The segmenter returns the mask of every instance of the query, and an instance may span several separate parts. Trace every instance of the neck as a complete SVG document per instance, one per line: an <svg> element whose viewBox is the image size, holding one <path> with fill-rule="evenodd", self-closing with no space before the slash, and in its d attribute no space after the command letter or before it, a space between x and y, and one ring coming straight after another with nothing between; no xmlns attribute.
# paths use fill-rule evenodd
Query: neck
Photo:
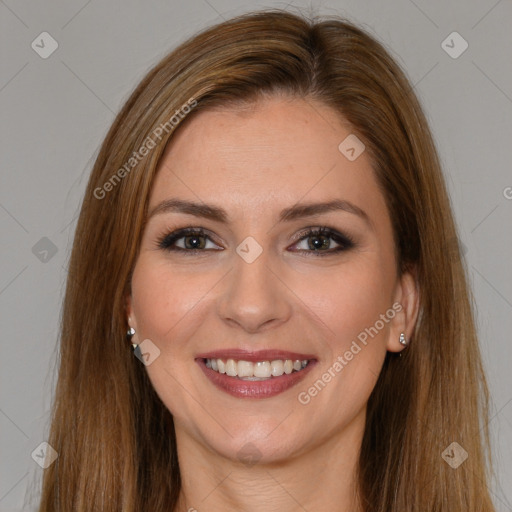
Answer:
<svg viewBox="0 0 512 512"><path fill-rule="evenodd" d="M222 510L226 512L244 511L253 512L264 510L268 512L295 512L299 510L326 510L340 512L364 512L357 497L358 487L356 477L365 419L365 409L341 432L334 432L331 436L297 455L292 454L284 460L273 460L263 457L254 463L245 463L219 455L190 437L180 426L176 424L176 434L182 486L176 512L201 512L205 510Z"/></svg>

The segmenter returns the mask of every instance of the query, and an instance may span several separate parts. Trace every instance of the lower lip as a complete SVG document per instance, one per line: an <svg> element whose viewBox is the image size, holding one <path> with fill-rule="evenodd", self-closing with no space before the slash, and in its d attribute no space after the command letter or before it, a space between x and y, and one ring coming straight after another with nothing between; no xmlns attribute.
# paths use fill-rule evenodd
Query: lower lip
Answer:
<svg viewBox="0 0 512 512"><path fill-rule="evenodd" d="M294 371L290 374L284 374L278 377L272 377L267 380L261 381L249 381L240 379L223 374L206 367L205 359L195 359L204 373L214 385L223 391L237 398L254 398L259 399L273 397L287 390L305 378L317 361L315 360L310 361L306 367L298 372Z"/></svg>

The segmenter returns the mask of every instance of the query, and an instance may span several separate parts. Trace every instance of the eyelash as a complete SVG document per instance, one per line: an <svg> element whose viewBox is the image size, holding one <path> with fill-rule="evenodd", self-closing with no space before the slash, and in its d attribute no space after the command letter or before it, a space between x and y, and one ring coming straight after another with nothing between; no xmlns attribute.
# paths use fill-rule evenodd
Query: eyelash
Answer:
<svg viewBox="0 0 512 512"><path fill-rule="evenodd" d="M307 253L313 253L306 256L321 257L332 255L335 253L343 252L353 248L356 244L352 238L346 234L342 234L326 226L315 228L308 228L301 232L294 244L295 245L303 240L313 236L327 236L339 244L339 247L325 251L321 251L300 249L296 252ZM157 247L162 250L180 252L187 255L192 255L212 249L185 249L178 247L173 247L173 244L180 239L192 235L205 237L211 239L207 232L202 228L194 228L190 227L180 229L164 235L157 240Z"/></svg>

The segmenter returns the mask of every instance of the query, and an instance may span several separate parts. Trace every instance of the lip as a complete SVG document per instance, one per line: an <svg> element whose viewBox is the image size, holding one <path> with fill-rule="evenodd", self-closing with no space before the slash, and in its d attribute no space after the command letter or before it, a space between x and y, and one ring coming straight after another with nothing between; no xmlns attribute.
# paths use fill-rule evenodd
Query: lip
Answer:
<svg viewBox="0 0 512 512"><path fill-rule="evenodd" d="M256 351L252 351L243 349L224 349L200 354L196 356L197 358L208 359L221 359L225 360L229 359L240 360L251 362L279 360L279 359L284 360L288 359L295 360L309 360L316 359L315 355L309 354L304 354L274 349Z"/></svg>
<svg viewBox="0 0 512 512"><path fill-rule="evenodd" d="M310 356L274 350L257 352L235 351L218 351L202 355L195 360L207 378L219 389L236 398L257 399L261 399L273 397L286 391L296 385L306 377L318 361ZM296 359L300 360L309 359L310 361L304 369L277 377L273 377L264 381L249 381L240 379L223 374L206 367L205 359L213 359L211 358L224 359L233 359L244 360L253 362L258 361L281 359Z"/></svg>

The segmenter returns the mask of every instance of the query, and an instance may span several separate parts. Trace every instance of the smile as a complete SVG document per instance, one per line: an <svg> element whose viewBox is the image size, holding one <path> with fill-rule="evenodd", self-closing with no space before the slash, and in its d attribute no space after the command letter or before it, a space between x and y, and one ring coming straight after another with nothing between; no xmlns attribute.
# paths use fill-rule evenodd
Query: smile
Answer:
<svg viewBox="0 0 512 512"><path fill-rule="evenodd" d="M194 359L210 383L217 389L237 398L255 398L260 399L272 397L282 393L296 385L305 378L318 362L315 356L311 354L296 353L279 350L263 350L255 352L237 349L231 349L200 354Z"/></svg>
<svg viewBox="0 0 512 512"><path fill-rule="evenodd" d="M206 367L221 374L240 379L253 381L269 379L282 376L284 374L288 375L294 372L302 371L308 364L309 360L294 360L288 359L284 360L280 359L269 361L259 361L255 362L240 360L229 359L225 360L212 358L213 359L205 359L205 363Z"/></svg>

